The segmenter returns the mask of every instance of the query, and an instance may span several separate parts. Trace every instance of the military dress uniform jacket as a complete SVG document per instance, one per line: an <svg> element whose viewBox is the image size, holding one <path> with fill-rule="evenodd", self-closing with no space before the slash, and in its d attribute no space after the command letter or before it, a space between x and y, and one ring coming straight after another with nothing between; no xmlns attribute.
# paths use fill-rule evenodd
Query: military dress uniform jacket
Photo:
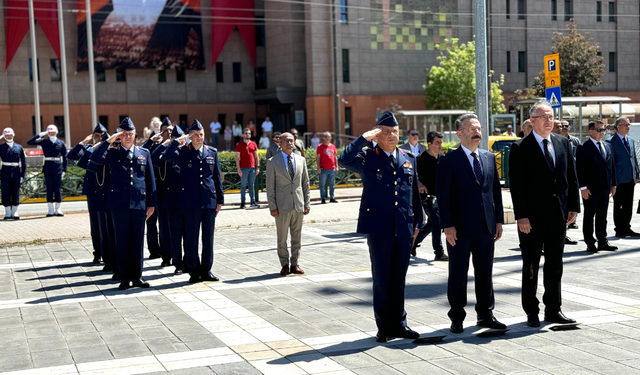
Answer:
<svg viewBox="0 0 640 375"><path fill-rule="evenodd" d="M158 192L158 205L162 207L172 208L179 207L180 175L180 168L178 164L168 162L163 159L163 154L167 147L160 143L152 152L151 155L154 166L157 166L158 174L158 178L165 183L157 187L159 191L162 187L164 190L163 195Z"/></svg>
<svg viewBox="0 0 640 375"><path fill-rule="evenodd" d="M183 147L179 149L179 141L173 140L162 155L162 159L168 162L177 164L180 169L180 179L179 206L185 208L202 208L215 209L218 204L223 205L224 199L221 178L221 173L216 149L207 145L203 145L203 153L199 156L199 150L195 149L192 144Z"/></svg>
<svg viewBox="0 0 640 375"><path fill-rule="evenodd" d="M411 153L396 148L397 159L396 166L392 165L391 160L384 151L377 146L373 148L365 147L368 142L364 137L360 136L346 147L338 159L339 165L360 175L363 183L363 188L357 230L359 234L393 234L397 237L411 238L415 228L421 227L423 223L423 213L417 184L416 159Z"/></svg>
<svg viewBox="0 0 640 375"><path fill-rule="evenodd" d="M149 151L134 145L129 151L120 146L111 149L108 142L103 142L93 152L90 161L99 165L107 165L111 172L111 177L107 204L107 208L126 208L140 210L156 206L156 189L152 162Z"/></svg>
<svg viewBox="0 0 640 375"><path fill-rule="evenodd" d="M26 142L28 145L37 146L41 146L44 154L45 160L43 168L43 172L55 173L59 174L67 171L67 150L65 144L62 140L58 139L53 143L49 138L41 138L37 134ZM59 158L59 161L49 161L45 158Z"/></svg>
<svg viewBox="0 0 640 375"><path fill-rule="evenodd" d="M18 181L25 176L27 164L26 163L26 156L22 146L14 142L12 148L6 143L0 145L0 158L3 164L1 173L3 178L9 178L12 180ZM9 166L5 163L15 163L18 165Z"/></svg>

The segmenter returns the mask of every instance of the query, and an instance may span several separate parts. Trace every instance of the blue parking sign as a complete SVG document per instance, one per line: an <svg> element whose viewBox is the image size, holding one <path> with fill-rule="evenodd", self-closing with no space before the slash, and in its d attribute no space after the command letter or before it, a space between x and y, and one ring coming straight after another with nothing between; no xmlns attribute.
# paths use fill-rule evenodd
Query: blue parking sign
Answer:
<svg viewBox="0 0 640 375"><path fill-rule="evenodd" d="M558 108L562 107L561 96L561 87L557 86L557 87L546 88L546 100L550 103L552 108Z"/></svg>

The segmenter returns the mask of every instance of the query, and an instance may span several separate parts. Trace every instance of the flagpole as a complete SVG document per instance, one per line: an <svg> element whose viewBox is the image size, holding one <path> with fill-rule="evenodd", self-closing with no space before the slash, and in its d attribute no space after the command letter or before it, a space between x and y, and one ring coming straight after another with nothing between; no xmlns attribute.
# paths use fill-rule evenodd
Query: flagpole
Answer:
<svg viewBox="0 0 640 375"><path fill-rule="evenodd" d="M31 47L33 88L34 94L35 118L36 134L40 133L42 128L41 126L40 113L39 90L39 77L36 44L34 14L33 0L28 0L29 21L30 37Z"/></svg>
<svg viewBox="0 0 640 375"><path fill-rule="evenodd" d="M71 138L69 114L68 91L67 75L66 56L66 49L63 14L62 0L57 0L59 25L60 47L60 56L61 76L62 84L63 106L65 140L67 145L71 145Z"/></svg>
<svg viewBox="0 0 640 375"><path fill-rule="evenodd" d="M94 58L93 49L92 20L90 0L85 0L86 4L86 31L87 41L88 61L90 97L91 105L91 132L98 122L97 115L96 101L95 80Z"/></svg>

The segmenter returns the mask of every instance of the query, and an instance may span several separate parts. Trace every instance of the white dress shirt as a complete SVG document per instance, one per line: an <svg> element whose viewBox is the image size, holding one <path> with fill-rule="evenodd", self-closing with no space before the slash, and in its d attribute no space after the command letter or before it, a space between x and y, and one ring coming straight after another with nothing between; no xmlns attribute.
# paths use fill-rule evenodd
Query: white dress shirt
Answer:
<svg viewBox="0 0 640 375"><path fill-rule="evenodd" d="M602 150L603 154L604 152L604 156L606 159L607 152L605 147L602 141L600 141L600 142L596 140L591 137L590 138L590 139L594 144L600 153L600 148L598 145L598 143L600 143Z"/></svg>
<svg viewBox="0 0 640 375"><path fill-rule="evenodd" d="M472 152L475 152L479 162L481 170L482 170L482 163L480 162L479 153L477 149L474 151L472 151L467 148L461 144L461 146L466 155L468 160L469 160L472 170L475 174L474 163L474 157L472 156L471 155Z"/></svg>

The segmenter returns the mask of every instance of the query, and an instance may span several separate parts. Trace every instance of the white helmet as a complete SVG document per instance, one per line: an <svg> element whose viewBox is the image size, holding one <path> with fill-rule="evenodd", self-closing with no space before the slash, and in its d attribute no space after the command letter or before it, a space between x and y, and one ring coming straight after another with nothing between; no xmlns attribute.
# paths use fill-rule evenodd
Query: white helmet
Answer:
<svg viewBox="0 0 640 375"><path fill-rule="evenodd" d="M4 129L2 134L5 136L10 135L15 135L14 130L12 128L8 127Z"/></svg>
<svg viewBox="0 0 640 375"><path fill-rule="evenodd" d="M47 130L47 132L55 132L56 134L58 133L58 129L56 125L50 124L52 125L48 125Z"/></svg>

